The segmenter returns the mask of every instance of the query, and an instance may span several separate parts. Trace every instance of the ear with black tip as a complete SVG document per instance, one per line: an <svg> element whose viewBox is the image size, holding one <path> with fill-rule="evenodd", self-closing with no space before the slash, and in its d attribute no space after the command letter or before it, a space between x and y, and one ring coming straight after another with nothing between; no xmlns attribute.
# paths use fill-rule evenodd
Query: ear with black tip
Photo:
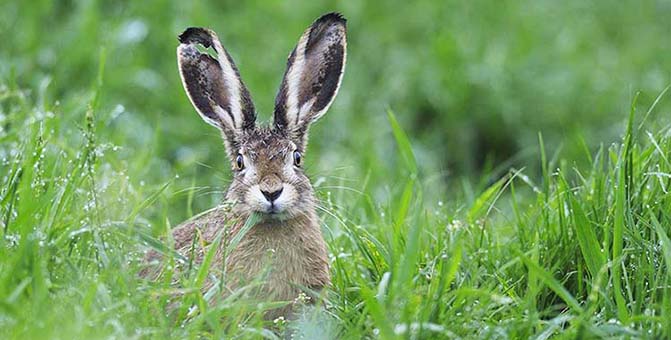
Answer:
<svg viewBox="0 0 671 340"><path fill-rule="evenodd" d="M192 103L200 115L206 122L219 128L223 132L227 147L231 150L237 142L239 134L244 130L254 127L256 116L255 109L248 91L241 79L238 70L230 56L221 44L215 33L209 29L192 27L185 30L179 37L180 44L177 48L178 65L183 85ZM205 49L212 48L216 54L216 58L198 50L198 45L202 45Z"/></svg>
<svg viewBox="0 0 671 340"><path fill-rule="evenodd" d="M346 19L338 13L329 13L317 19L304 33L299 40L297 45L288 58L287 67L275 102L274 123L276 129L286 131L300 142L304 143L309 125L324 115L333 101L341 84L346 58Z"/></svg>

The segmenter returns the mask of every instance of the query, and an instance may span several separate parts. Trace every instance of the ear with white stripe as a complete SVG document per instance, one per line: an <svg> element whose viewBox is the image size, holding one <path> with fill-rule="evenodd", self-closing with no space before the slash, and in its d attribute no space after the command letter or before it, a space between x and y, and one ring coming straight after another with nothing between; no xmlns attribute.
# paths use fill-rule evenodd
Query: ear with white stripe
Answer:
<svg viewBox="0 0 671 340"><path fill-rule="evenodd" d="M317 19L304 33L289 57L286 70L275 102L274 121L275 127L279 130L284 130L303 144L306 138L308 126L325 114L334 99L341 84L346 58L346 21L339 13L329 13Z"/></svg>
<svg viewBox="0 0 671 340"><path fill-rule="evenodd" d="M256 115L254 107L248 91L241 79L238 71L230 56L223 47L214 32L208 29L191 27L185 30L179 37L180 44L177 49L178 65L184 88L197 111L206 122L222 130L229 152L234 152L239 134L244 130L253 128L255 123ZM212 48L216 54L216 58L208 54L199 51L198 45L202 45L203 49Z"/></svg>

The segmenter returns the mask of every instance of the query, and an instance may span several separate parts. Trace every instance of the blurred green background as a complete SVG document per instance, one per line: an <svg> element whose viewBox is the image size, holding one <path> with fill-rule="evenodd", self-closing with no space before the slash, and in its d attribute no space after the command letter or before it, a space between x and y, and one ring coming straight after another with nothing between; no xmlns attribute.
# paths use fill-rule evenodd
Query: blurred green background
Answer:
<svg viewBox="0 0 671 340"><path fill-rule="evenodd" d="M390 107L411 137L423 174L445 189L460 178L479 179L483 173L492 179L513 167L526 167L530 174L538 173L538 133L542 133L551 154L556 151L580 164L600 144L608 144L620 137L634 92L643 91L639 102L643 111L671 81L671 1L527 1L505 2L475 1L192 1L4 1L0 6L0 76L3 82L20 89L32 89L30 95L43 103L60 102L55 113L65 126L82 126L84 110L95 84L101 56L105 59L102 93L95 117L102 141L110 144L133 177L131 182L158 184L178 175L177 188L200 186L206 188L194 199L195 210L202 210L221 200L221 190L228 177L228 165L218 132L199 119L182 89L176 67L176 36L187 26L206 26L215 30L235 60L254 99L262 120L269 120L287 56L304 29L318 16L329 11L341 11L348 20L349 38L347 68L342 88L328 115L313 128L307 163L313 179L336 174L353 179L355 188L364 178L383 183L398 158L385 111ZM657 112L669 112L670 101L662 101ZM654 117L655 124L667 124L667 117ZM173 217L184 218L188 211L179 210ZM73 141L83 137L71 131Z"/></svg>
<svg viewBox="0 0 671 340"><path fill-rule="evenodd" d="M313 127L305 164L318 195L324 235L330 249L333 280L326 313L336 318L344 338L382 337L398 332L410 337L416 324L449 325L439 334L478 338L519 338L559 336L668 337L671 308L668 267L671 262L669 179L669 92L649 111L671 82L671 1L340 1L42 1L0 0L0 303L0 328L16 338L146 338L225 337L238 331L261 332L261 319L247 323L248 304L218 305L192 318L191 304L202 295L187 273L181 280L192 290L177 313L166 313L164 297L172 294L171 281L146 282L135 275L147 247L145 234L160 237L184 219L219 204L230 177L229 164L218 131L198 118L182 88L176 66L177 35L190 26L207 26L216 31L237 64L263 121L269 120L288 54L305 28L322 13L339 10L348 20L348 55L345 79L330 112ZM621 143L632 101L636 104L632 133ZM400 129L391 130L390 117L396 116L409 141ZM547 162L541 162L539 133L547 151ZM420 171L408 160L411 143ZM566 309L567 294L577 300L572 311ZM309 328L325 337L327 326ZM598 267L601 252L610 267Z"/></svg>

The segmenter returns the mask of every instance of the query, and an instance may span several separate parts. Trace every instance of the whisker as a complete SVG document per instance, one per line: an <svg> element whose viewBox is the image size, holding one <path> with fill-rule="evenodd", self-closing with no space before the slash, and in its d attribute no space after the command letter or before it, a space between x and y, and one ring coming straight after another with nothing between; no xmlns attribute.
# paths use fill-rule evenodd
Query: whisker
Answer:
<svg viewBox="0 0 671 340"><path fill-rule="evenodd" d="M346 228L348 227L346 223L339 217L330 211L330 210L319 205L316 205L316 208L324 212L332 217Z"/></svg>
<svg viewBox="0 0 671 340"><path fill-rule="evenodd" d="M178 195L182 194L186 192L193 191L199 192L199 191L208 189L214 187L208 186L190 186L192 187L188 187L174 191L172 194L174 195Z"/></svg>
<svg viewBox="0 0 671 340"><path fill-rule="evenodd" d="M210 191L199 193L198 192L197 197L201 197L213 194L220 194L224 195L228 192L227 191L215 190L211 191Z"/></svg>
<svg viewBox="0 0 671 340"><path fill-rule="evenodd" d="M340 176L332 175L316 175L316 176L325 178L351 182L356 182L356 180L354 179Z"/></svg>
<svg viewBox="0 0 671 340"><path fill-rule="evenodd" d="M196 164L200 166L205 167L210 169L214 169L214 167L205 163L199 162L201 161L196 161Z"/></svg>
<svg viewBox="0 0 671 340"><path fill-rule="evenodd" d="M367 195L365 193L361 191L350 187L342 186L321 186L323 187L319 187L315 188L315 191L324 191L330 189L338 189L350 191L357 193L363 196Z"/></svg>

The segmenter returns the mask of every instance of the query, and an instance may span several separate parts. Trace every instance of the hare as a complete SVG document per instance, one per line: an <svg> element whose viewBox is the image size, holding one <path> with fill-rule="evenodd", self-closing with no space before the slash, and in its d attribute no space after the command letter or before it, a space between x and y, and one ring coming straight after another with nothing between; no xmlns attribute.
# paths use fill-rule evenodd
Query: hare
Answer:
<svg viewBox="0 0 671 340"><path fill-rule="evenodd" d="M190 100L203 120L221 130L226 150L231 162L233 177L225 197L225 203L185 222L174 229L172 233L177 252L197 263L202 262L210 244L224 228L229 228L223 237L229 240L237 234L252 214L260 217L225 258L221 249L217 248L211 270L225 268L226 276L225 291L230 291L263 275L263 280L257 293L264 298L285 301L294 300L306 288L317 293L330 282L327 248L320 230L320 223L316 211L317 200L310 182L303 170L303 155L306 151L309 126L325 114L335 97L342 80L346 57L346 21L339 13L329 13L318 18L303 34L288 58L286 70L275 101L274 114L271 126L256 125L256 112L250 96L231 57L224 48L214 32L205 28L188 28L180 36L177 51L178 65L183 85ZM291 306L267 312L265 318L290 317ZM214 50L216 57L200 51L198 45ZM154 251L148 255L148 261L159 257Z"/></svg>

